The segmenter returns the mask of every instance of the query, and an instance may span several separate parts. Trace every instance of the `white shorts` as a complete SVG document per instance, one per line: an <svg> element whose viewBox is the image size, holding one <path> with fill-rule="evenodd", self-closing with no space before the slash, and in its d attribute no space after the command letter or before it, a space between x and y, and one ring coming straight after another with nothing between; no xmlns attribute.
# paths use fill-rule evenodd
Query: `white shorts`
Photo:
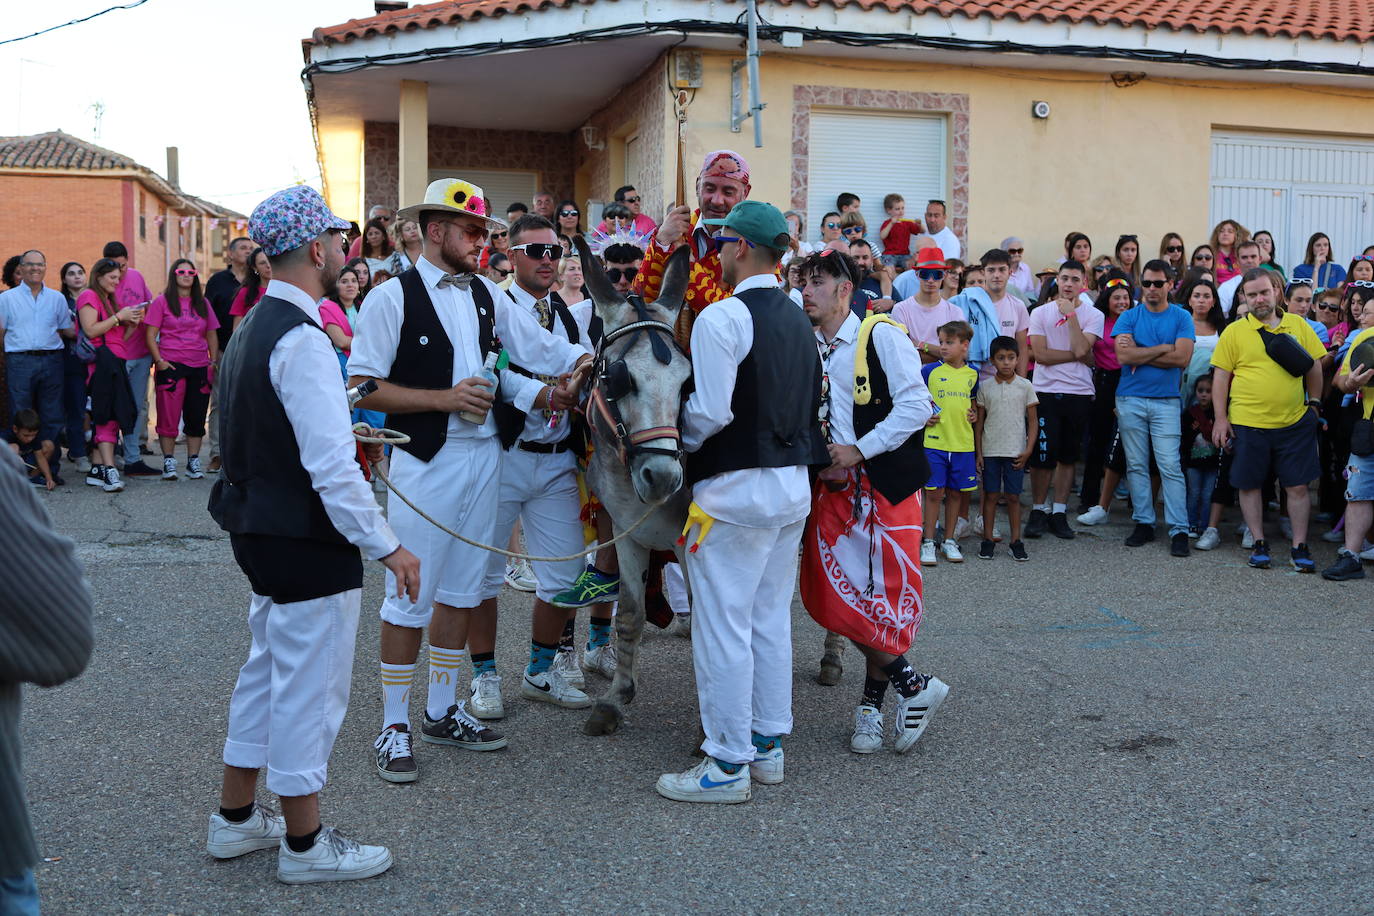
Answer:
<svg viewBox="0 0 1374 916"><path fill-rule="evenodd" d="M391 456L390 480L414 503L446 526L484 544L493 544L499 489L500 444L496 437L450 438L428 464L397 448ZM456 608L475 608L483 598L483 579L490 553L459 541L422 518L393 494L388 501L388 521L402 544L420 559L420 599L412 604L407 597L396 598L395 578L389 570L386 575L386 593L379 612L382 620L397 626L421 629L429 624L435 602Z"/></svg>
<svg viewBox="0 0 1374 916"><path fill-rule="evenodd" d="M493 543L503 546L508 542L517 518L522 520L527 554L543 556L570 556L586 547L580 515L581 505L576 476L576 457L570 452L547 454L528 452L516 447L503 453L499 505ZM556 563L531 562L537 583L536 596L546 601L573 584L585 564L585 557ZM497 597L504 583L505 557L490 553L487 567L484 597Z"/></svg>

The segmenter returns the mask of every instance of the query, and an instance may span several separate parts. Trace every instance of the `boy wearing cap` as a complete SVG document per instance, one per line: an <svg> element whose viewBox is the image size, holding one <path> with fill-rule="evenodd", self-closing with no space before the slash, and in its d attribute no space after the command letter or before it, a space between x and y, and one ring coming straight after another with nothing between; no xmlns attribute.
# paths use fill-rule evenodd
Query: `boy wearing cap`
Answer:
<svg viewBox="0 0 1374 916"><path fill-rule="evenodd" d="M942 293L946 267L944 253L938 248L924 248L919 251L915 271L921 283L916 294L899 302L892 310L892 318L904 326L920 354L923 365L939 361L941 357L939 328L953 321L965 321L965 315L962 309L943 298Z"/></svg>
<svg viewBox="0 0 1374 916"><path fill-rule="evenodd" d="M821 367L809 321L780 287L775 273L790 236L786 220L774 206L749 200L736 205L724 219L704 221L723 228L714 239L725 283L735 291L699 314L690 335L696 386L682 410L682 444L690 456L686 472L694 496L689 521L697 526L697 546L686 558L694 595L692 641L706 757L684 773L663 774L655 788L664 797L685 802L738 803L751 798L751 778L770 785L783 780L781 736L792 730L790 607L797 571L799 541L810 504L808 465L830 464L819 425Z"/></svg>
<svg viewBox="0 0 1374 916"><path fill-rule="evenodd" d="M254 209L249 233L271 260L274 273L263 298L235 332L222 363L219 393L223 469L208 502L211 515L230 535L231 549L254 590L248 620L253 644L231 697L220 810L210 816L207 846L212 857L226 859L277 846L279 880L293 884L366 878L388 870L393 859L386 847L361 845L320 824L318 794L325 782L327 762L347 707L363 574L359 549L383 563L396 590L417 593L420 562L399 544L358 468L345 390L322 381L338 378L334 348L318 323L318 301L332 294L343 260L345 222L334 216L314 189L300 185L275 194ZM255 805L257 774L266 765L268 789L281 797L284 819Z"/></svg>

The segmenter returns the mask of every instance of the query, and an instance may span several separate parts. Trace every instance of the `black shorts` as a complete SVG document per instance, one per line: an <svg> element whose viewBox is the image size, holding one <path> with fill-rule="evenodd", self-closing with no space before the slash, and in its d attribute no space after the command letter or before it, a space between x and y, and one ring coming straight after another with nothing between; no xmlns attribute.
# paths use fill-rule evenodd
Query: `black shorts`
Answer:
<svg viewBox="0 0 1374 916"><path fill-rule="evenodd" d="M1230 474L1230 483L1237 490L1261 489L1269 475L1275 475L1281 487L1305 486L1321 475L1317 441L1319 419L1309 410L1298 422L1286 427L1271 429L1234 425L1233 459Z"/></svg>
<svg viewBox="0 0 1374 916"><path fill-rule="evenodd" d="M1028 463L1030 467L1045 469L1053 468L1059 464L1074 464L1079 460L1085 433L1091 420L1093 400L1092 395L1037 393L1039 399L1037 440Z"/></svg>
<svg viewBox="0 0 1374 916"><path fill-rule="evenodd" d="M1119 425L1114 419L1112 430L1112 438L1106 454L1105 467L1120 475L1124 478L1127 473L1127 458L1124 443L1120 434ZM1149 450L1148 464L1151 477L1159 477L1159 472L1153 446Z"/></svg>
<svg viewBox="0 0 1374 916"><path fill-rule="evenodd" d="M230 541L236 561L249 580L254 593L268 597L279 605L324 597L363 587L363 569L359 550L351 544L335 544L318 541L267 535L231 534Z"/></svg>

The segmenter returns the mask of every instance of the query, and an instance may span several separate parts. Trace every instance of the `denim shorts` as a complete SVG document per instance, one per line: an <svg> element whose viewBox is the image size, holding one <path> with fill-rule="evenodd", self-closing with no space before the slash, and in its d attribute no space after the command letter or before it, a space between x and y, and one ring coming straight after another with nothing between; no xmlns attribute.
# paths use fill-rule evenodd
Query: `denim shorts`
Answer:
<svg viewBox="0 0 1374 916"><path fill-rule="evenodd" d="M983 488L985 493L1001 493L1011 495L1018 495L1022 494L1025 468L1018 469L1013 466L1016 459L1008 457L984 457Z"/></svg>
<svg viewBox="0 0 1374 916"><path fill-rule="evenodd" d="M1351 454L1345 473L1347 480L1345 496L1346 500L1351 502L1374 501L1374 455L1366 456L1359 456Z"/></svg>

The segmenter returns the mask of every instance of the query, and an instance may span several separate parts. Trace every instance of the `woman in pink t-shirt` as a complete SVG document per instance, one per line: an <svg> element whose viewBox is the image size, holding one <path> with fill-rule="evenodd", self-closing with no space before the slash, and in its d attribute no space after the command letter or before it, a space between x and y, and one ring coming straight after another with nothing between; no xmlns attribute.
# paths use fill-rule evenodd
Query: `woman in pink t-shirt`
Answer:
<svg viewBox="0 0 1374 916"><path fill-rule="evenodd" d="M121 367L130 354L130 344L144 315L144 309L131 307L116 307L115 296L123 271L114 259L102 258L92 266L89 285L78 297L76 303L78 320L85 335L95 347L108 349L108 355L116 359ZM114 450L121 434L118 420L92 413L93 439L97 460L88 475L87 483L113 492L122 489L114 464ZM102 373L97 376L98 360L88 365L88 390L94 404L114 402L114 397L100 388L121 377L127 385L127 372Z"/></svg>
<svg viewBox="0 0 1374 916"><path fill-rule="evenodd" d="M1101 285L1095 304L1103 316L1103 333L1093 346L1093 380L1095 395L1089 427L1089 440L1084 462L1079 523L1087 525L1100 524L1106 520L1115 490L1125 471L1125 454L1117 433L1115 409L1121 366L1115 352L1113 329L1119 316L1134 305L1132 282L1124 271L1113 269Z"/></svg>
<svg viewBox="0 0 1374 916"><path fill-rule="evenodd" d="M243 318L264 295L272 274L270 262L263 249L257 248L252 253L248 261L248 269L244 280L231 305L230 312L235 330Z"/></svg>
<svg viewBox="0 0 1374 916"><path fill-rule="evenodd" d="M156 430L163 453L163 480L176 480L178 475L174 452L179 419L186 435L187 451L187 476L195 480L204 477L199 454L207 419L213 365L218 362L218 319L203 294L197 270L192 261L182 258L172 263L165 292L153 301L144 320L148 347L156 365L155 380L157 419Z"/></svg>

